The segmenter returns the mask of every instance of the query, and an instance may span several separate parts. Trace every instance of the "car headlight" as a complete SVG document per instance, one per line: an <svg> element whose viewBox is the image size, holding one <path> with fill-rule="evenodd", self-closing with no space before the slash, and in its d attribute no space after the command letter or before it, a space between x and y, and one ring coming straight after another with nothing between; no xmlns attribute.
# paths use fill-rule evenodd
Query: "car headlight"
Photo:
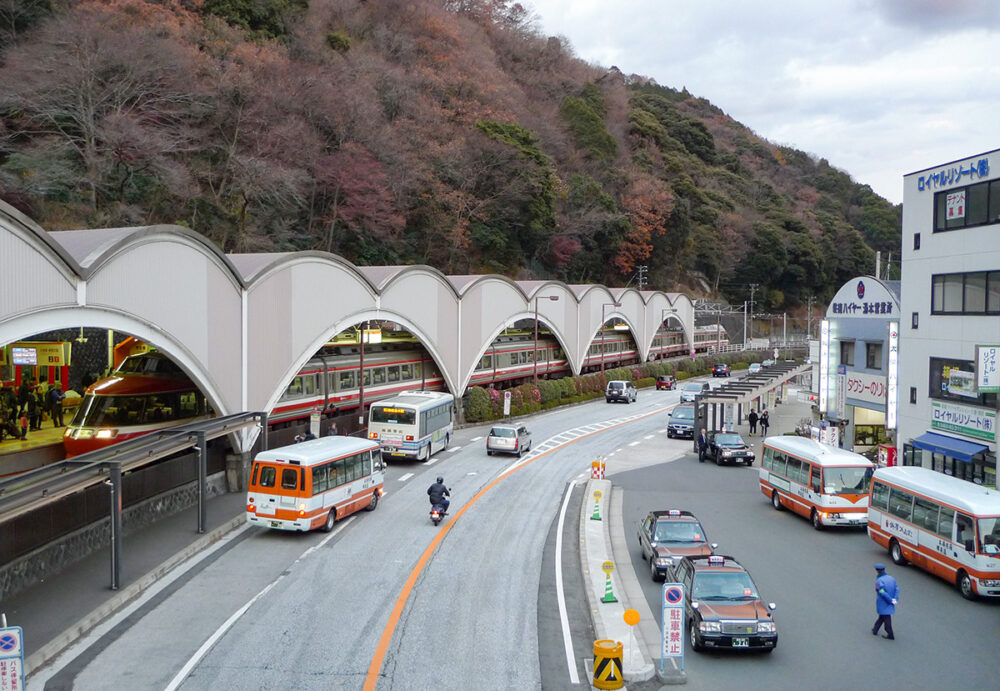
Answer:
<svg viewBox="0 0 1000 691"><path fill-rule="evenodd" d="M1000 580L980 580L980 585L987 587L996 587L1000 586Z"/></svg>
<svg viewBox="0 0 1000 691"><path fill-rule="evenodd" d="M731 456L733 452L731 450L727 449L723 451L723 456Z"/></svg>
<svg viewBox="0 0 1000 691"><path fill-rule="evenodd" d="M655 562L657 566L662 567L670 567L673 563L673 559L670 557L658 557Z"/></svg>
<svg viewBox="0 0 1000 691"><path fill-rule="evenodd" d="M720 622L712 621L703 621L699 623L699 628L702 633L721 633L721 626Z"/></svg>
<svg viewBox="0 0 1000 691"><path fill-rule="evenodd" d="M758 633L776 633L776 624L772 621L759 621L758 624Z"/></svg>

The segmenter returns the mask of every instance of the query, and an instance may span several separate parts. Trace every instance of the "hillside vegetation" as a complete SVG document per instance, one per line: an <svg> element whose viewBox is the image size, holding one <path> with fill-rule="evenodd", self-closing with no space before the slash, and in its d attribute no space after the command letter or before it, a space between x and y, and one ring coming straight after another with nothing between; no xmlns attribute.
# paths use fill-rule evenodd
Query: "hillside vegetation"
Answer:
<svg viewBox="0 0 1000 691"><path fill-rule="evenodd" d="M743 301L752 282L762 309L793 309L811 295L828 298L846 279L874 270L874 249L899 255L901 211L821 158L767 142L705 100L639 76L581 62L562 39L542 36L520 5L500 0L24 0L0 6L0 197L51 230L173 223L193 228L229 252L320 250L337 253L360 265L425 263L451 274L497 272L519 279L543 278L633 286L638 265L647 265L648 287Z"/></svg>

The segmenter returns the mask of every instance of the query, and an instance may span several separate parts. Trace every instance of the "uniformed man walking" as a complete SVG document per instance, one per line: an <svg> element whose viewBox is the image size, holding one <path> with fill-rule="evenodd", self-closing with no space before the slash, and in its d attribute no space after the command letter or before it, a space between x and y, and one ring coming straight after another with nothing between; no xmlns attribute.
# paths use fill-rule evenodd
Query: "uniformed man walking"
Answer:
<svg viewBox="0 0 1000 691"><path fill-rule="evenodd" d="M899 588L896 580L885 572L885 564L874 564L877 574L875 587L876 595L876 610L879 615L872 630L872 635L878 635L879 630L884 624L885 628L884 638L894 641L894 636L891 617L894 613L899 594Z"/></svg>

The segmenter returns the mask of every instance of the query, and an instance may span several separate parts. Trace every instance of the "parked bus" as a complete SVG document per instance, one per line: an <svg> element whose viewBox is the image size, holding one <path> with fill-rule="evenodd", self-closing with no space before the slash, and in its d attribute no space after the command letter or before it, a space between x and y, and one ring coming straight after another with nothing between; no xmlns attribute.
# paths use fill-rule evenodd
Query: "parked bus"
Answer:
<svg viewBox="0 0 1000 691"><path fill-rule="evenodd" d="M385 455L413 458L424 461L449 445L454 426L454 397L448 392L422 391L405 391L398 396L380 401L370 406L368 433L369 439L379 443Z"/></svg>
<svg viewBox="0 0 1000 691"><path fill-rule="evenodd" d="M965 598L1000 597L1000 492L922 467L898 466L878 469L874 474L868 516L868 534L876 543L888 549L892 561L900 566L910 562L956 585Z"/></svg>
<svg viewBox="0 0 1000 691"><path fill-rule="evenodd" d="M335 521L362 509L375 510L383 493L384 471L378 445L365 439L339 436L328 436L259 453L253 462L247 496L247 522L277 529L295 531L308 531L318 528L326 532L332 531Z"/></svg>
<svg viewBox="0 0 1000 691"><path fill-rule="evenodd" d="M759 482L762 493L770 498L775 509L787 508L809 519L817 530L830 526L851 526L862 527L866 524L869 486L875 466L863 456L818 442L809 438L794 436L777 436L764 439Z"/></svg>

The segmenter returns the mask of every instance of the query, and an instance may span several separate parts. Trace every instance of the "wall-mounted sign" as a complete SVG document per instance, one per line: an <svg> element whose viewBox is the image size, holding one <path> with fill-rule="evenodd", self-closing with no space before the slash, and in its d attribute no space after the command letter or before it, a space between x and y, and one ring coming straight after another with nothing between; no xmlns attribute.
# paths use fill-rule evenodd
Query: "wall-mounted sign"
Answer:
<svg viewBox="0 0 1000 691"><path fill-rule="evenodd" d="M989 158L982 158L977 161L963 162L952 164L943 169L920 176L917 182L919 191L949 187L955 185L969 184L974 181L989 178Z"/></svg>
<svg viewBox="0 0 1000 691"><path fill-rule="evenodd" d="M976 349L976 380L978 393L1000 393L1000 345L979 345Z"/></svg>
<svg viewBox="0 0 1000 691"><path fill-rule="evenodd" d="M819 410L822 412L828 412L829 398L830 342L830 322L822 319L820 333L820 354L819 377Z"/></svg>
<svg viewBox="0 0 1000 691"><path fill-rule="evenodd" d="M840 364L837 368L836 389L836 415L840 418L846 417L846 409L847 377L846 366Z"/></svg>
<svg viewBox="0 0 1000 691"><path fill-rule="evenodd" d="M932 417L931 424L932 428L955 432L982 440L995 441L996 437L996 411L955 404L937 400L932 400Z"/></svg>
<svg viewBox="0 0 1000 691"><path fill-rule="evenodd" d="M895 429L897 425L898 385L899 322L890 322L888 326L888 348L886 407L886 429Z"/></svg>
<svg viewBox="0 0 1000 691"><path fill-rule="evenodd" d="M946 194L946 220L960 219L965 217L966 199L966 192L964 189L953 193Z"/></svg>
<svg viewBox="0 0 1000 691"><path fill-rule="evenodd" d="M955 368L944 368L947 370L948 384L948 392L952 394L974 399L978 399L978 394L976 390L976 377L975 373L962 370Z"/></svg>
<svg viewBox="0 0 1000 691"><path fill-rule="evenodd" d="M849 371L846 375L846 397L853 400L868 403L885 404L887 388L886 377L861 372Z"/></svg>
<svg viewBox="0 0 1000 691"><path fill-rule="evenodd" d="M859 277L845 283L838 291L831 302L827 310L827 318L863 318L867 319L895 317L899 314L899 304L895 295L891 293L881 281L872 277Z"/></svg>

